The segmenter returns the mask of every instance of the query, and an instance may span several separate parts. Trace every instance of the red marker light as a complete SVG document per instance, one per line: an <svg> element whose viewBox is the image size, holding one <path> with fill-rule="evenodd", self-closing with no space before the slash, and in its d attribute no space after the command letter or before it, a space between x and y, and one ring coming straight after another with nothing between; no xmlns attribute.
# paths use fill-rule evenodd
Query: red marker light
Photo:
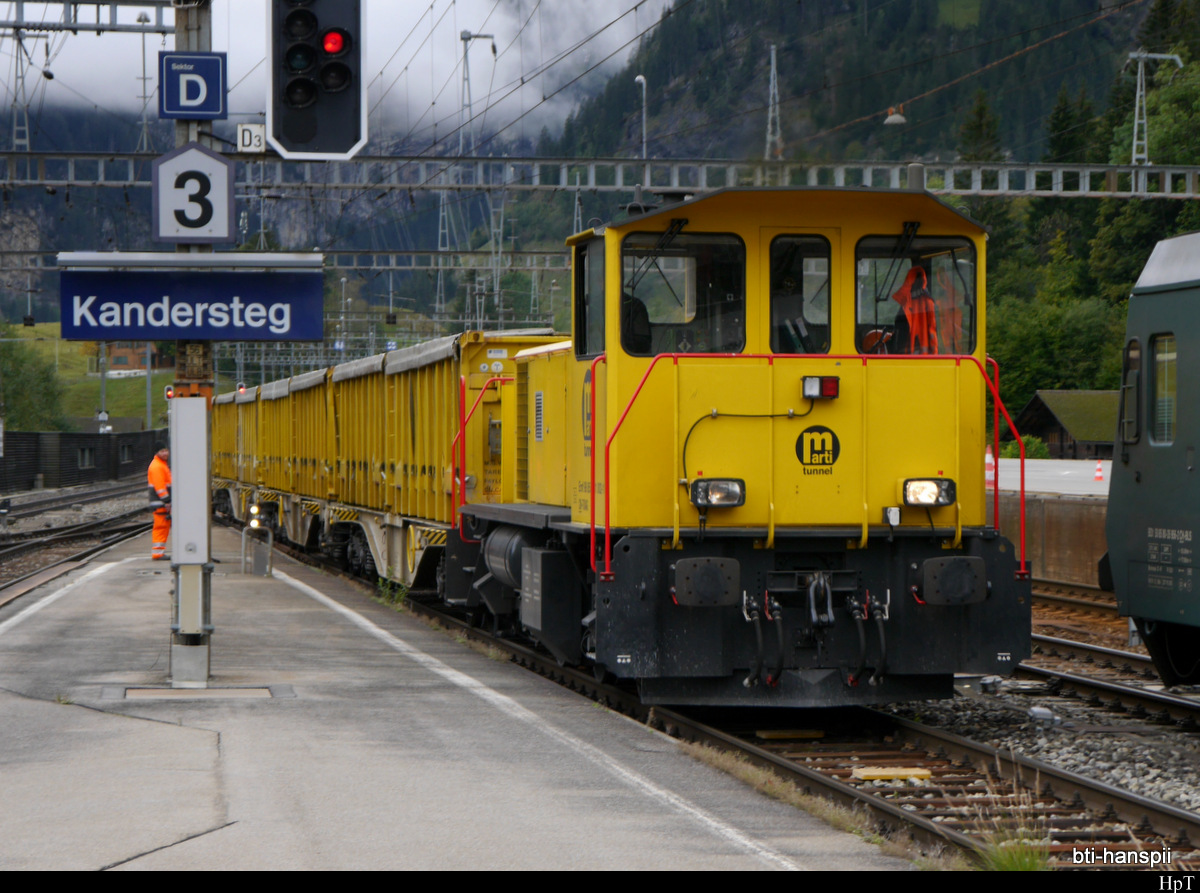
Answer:
<svg viewBox="0 0 1200 893"><path fill-rule="evenodd" d="M325 52L330 55L337 55L342 53L346 50L348 41L347 35L342 31L334 29L325 33L322 38L322 47Z"/></svg>

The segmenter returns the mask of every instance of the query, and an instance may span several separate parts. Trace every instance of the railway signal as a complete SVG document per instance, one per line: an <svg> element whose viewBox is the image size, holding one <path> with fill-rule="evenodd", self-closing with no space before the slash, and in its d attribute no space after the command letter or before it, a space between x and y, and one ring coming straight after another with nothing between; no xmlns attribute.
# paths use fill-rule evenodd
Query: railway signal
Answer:
<svg viewBox="0 0 1200 893"><path fill-rule="evenodd" d="M303 160L345 160L353 157L367 141L366 93L362 79L364 29L361 0L271 0L269 25L270 61L267 140L284 158Z"/></svg>

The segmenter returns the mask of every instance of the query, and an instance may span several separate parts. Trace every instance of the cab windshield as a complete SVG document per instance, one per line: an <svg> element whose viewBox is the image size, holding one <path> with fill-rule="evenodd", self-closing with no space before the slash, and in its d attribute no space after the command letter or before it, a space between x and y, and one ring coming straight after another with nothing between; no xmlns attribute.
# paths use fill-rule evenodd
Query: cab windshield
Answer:
<svg viewBox="0 0 1200 893"><path fill-rule="evenodd" d="M682 233L675 227L664 233L633 233L626 237L622 246L621 340L624 351L634 356L650 356L662 353L740 352L745 344L745 248L741 239L733 235Z"/></svg>
<svg viewBox="0 0 1200 893"><path fill-rule="evenodd" d="M976 258L973 244L965 238L917 236L911 231L898 236L878 236L861 239L856 252L856 347L860 353L891 354L966 354L974 351L976 324Z"/></svg>

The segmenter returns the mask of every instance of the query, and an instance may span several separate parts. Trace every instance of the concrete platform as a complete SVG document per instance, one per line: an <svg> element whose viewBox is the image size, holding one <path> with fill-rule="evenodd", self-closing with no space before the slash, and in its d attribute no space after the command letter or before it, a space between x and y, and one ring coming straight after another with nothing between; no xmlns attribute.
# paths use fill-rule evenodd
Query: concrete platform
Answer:
<svg viewBox="0 0 1200 893"><path fill-rule="evenodd" d="M0 611L0 869L602 869L713 870L782 869L903 870L913 867L690 758L673 740L599 707L507 662L490 660L412 618L373 603L361 589L288 561L277 559L274 579L240 575L236 535L214 530L214 552L223 561L214 580L213 679L205 692L166 692L170 569L149 559L149 537L111 551Z"/></svg>
<svg viewBox="0 0 1200 893"><path fill-rule="evenodd" d="M1097 460L1061 460L1027 460L1025 464L1026 494L1039 493L1107 498L1109 489L1112 460L1100 460L1102 481L1095 481ZM999 488L1003 491L1020 491L1020 461L1016 459L999 459L997 471Z"/></svg>

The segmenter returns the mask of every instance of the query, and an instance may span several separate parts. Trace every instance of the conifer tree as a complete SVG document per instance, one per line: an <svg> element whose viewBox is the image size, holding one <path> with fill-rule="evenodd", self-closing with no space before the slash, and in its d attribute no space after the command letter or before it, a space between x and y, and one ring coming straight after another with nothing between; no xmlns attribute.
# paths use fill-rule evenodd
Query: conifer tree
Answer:
<svg viewBox="0 0 1200 893"><path fill-rule="evenodd" d="M1168 53L1175 40L1173 21L1176 13L1176 0L1154 0L1138 34L1138 39L1142 49L1154 53Z"/></svg>
<svg viewBox="0 0 1200 893"><path fill-rule="evenodd" d="M968 113L959 131L959 159L965 162L984 162L1001 160L1003 156L1000 143L1000 122L991 110L985 90L980 89L975 96L974 103Z"/></svg>

